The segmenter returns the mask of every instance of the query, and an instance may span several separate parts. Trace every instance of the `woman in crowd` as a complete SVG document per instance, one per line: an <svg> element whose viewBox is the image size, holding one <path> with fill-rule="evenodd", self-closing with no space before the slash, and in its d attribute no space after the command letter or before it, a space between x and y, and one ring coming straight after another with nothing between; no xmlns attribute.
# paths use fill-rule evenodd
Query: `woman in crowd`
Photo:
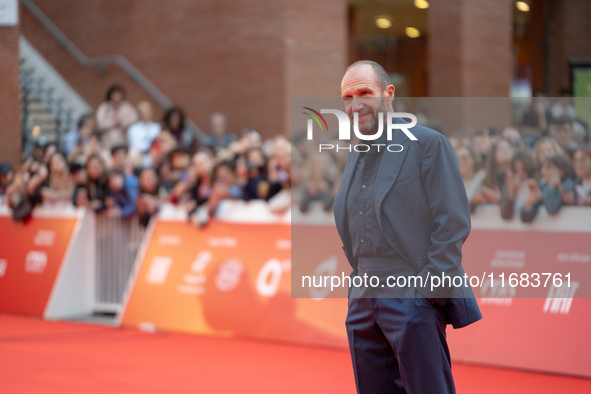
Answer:
<svg viewBox="0 0 591 394"><path fill-rule="evenodd" d="M460 145L454 150L458 159L460 170L470 205L472 211L476 205L482 202L486 202L490 199L494 199L494 193L488 188L482 187L482 182L486 176L486 171L482 167L481 158L474 148L468 145Z"/></svg>
<svg viewBox="0 0 591 394"><path fill-rule="evenodd" d="M162 130L167 131L174 137L178 144L186 148L188 148L191 153L198 150L197 141L193 132L189 129L185 127L185 115L183 110L178 107L172 107L165 112L162 123Z"/></svg>
<svg viewBox="0 0 591 394"><path fill-rule="evenodd" d="M510 169L512 156L515 149L509 140L503 138L496 142L491 148L488 155L486 163L486 172L487 174L483 182L483 185L495 191L496 197L495 204L499 200L501 192L504 186L506 170Z"/></svg>
<svg viewBox="0 0 591 394"><path fill-rule="evenodd" d="M190 198L189 203L189 211L194 212L195 208L199 207L207 202L212 192L213 159L209 153L202 151L194 155L193 160L193 170L191 175L192 181L192 185L188 190Z"/></svg>
<svg viewBox="0 0 591 394"><path fill-rule="evenodd" d="M96 120L92 114L86 114L81 116L78 122L77 129L72 130L65 135L62 147L62 151L67 157L69 162L76 161L80 162L79 157L83 155L85 160L86 148L88 146L91 135L96 132Z"/></svg>
<svg viewBox="0 0 591 394"><path fill-rule="evenodd" d="M210 213L213 214L220 201L224 199L240 199L242 196L242 191L241 187L237 185L236 181L235 170L230 162L222 162L216 166L213 172L214 175L212 191L209 200Z"/></svg>
<svg viewBox="0 0 591 394"><path fill-rule="evenodd" d="M97 212L101 212L106 209L105 200L108 195L108 191L106 179L106 171L105 166L99 155L93 155L88 158L86 165L87 182L86 189L87 197L85 202L82 198L83 205Z"/></svg>
<svg viewBox="0 0 591 394"><path fill-rule="evenodd" d="M577 205L582 206L587 206L591 205L591 147L586 146L584 147L579 147L573 154L572 161L573 167L578 179L577 180L575 188Z"/></svg>
<svg viewBox="0 0 591 394"><path fill-rule="evenodd" d="M152 216L158 212L159 207L161 200L159 197L159 187L158 175L155 169L151 168L146 168L141 170L139 177L139 194L137 204L137 208L140 225L147 226Z"/></svg>
<svg viewBox="0 0 591 394"><path fill-rule="evenodd" d="M332 187L331 176L333 173L331 160L327 154L317 153L310 157L306 164L305 186L303 189L302 199L300 203L300 210L304 213L308 211L312 201L322 201L324 205L330 203L332 198Z"/></svg>
<svg viewBox="0 0 591 394"><path fill-rule="evenodd" d="M51 205L70 204L75 185L65 159L61 153L54 153L49 159L48 164L49 172L47 181L40 191L40 195L43 203L43 205Z"/></svg>
<svg viewBox="0 0 591 394"><path fill-rule="evenodd" d="M242 198L246 201L254 199L264 199L267 197L269 189L269 184L266 178L267 171L265 158L260 149L252 148L245 153L245 157L240 159L237 163L237 177L243 189Z"/></svg>
<svg viewBox="0 0 591 394"><path fill-rule="evenodd" d="M103 143L108 150L113 146L119 144L124 144L126 141L126 132L129 126L138 121L138 115L134 106L126 101L126 91L121 85L113 85L108 90L106 96L106 101L99 106L96 113L96 118L99 130L103 133Z"/></svg>
<svg viewBox="0 0 591 394"><path fill-rule="evenodd" d="M9 206L12 210L14 220L24 220L29 218L34 207L41 200L40 191L46 181L48 175L48 171L47 167L44 163L32 158L25 159L19 169L14 175L12 184L7 188L6 197Z"/></svg>
<svg viewBox="0 0 591 394"><path fill-rule="evenodd" d="M553 138L547 137L543 137L534 144L533 151L533 157L536 166L540 171L546 159L552 156L559 155L566 156L563 149L560 146Z"/></svg>
<svg viewBox="0 0 591 394"><path fill-rule="evenodd" d="M536 185L535 177L537 172L532 155L528 151L520 150L514 154L511 164L511 168L506 173L506 177L500 201L501 213L502 219L510 220L514 217L514 212L520 212L530 194L530 186Z"/></svg>
<svg viewBox="0 0 591 394"><path fill-rule="evenodd" d="M523 222L531 222L535 218L540 206L544 205L549 214L556 214L563 205L571 205L575 203L574 184L575 174L567 157L563 155L556 155L547 158L544 162L541 171L543 179L538 185L532 184L531 192L526 201L521 211L521 218Z"/></svg>
<svg viewBox="0 0 591 394"><path fill-rule="evenodd" d="M124 172L119 169L113 169L108 173L107 184L108 188L105 200L105 205L108 209L107 213L110 217L125 219L135 214L136 210L137 188L135 185L130 185L126 180Z"/></svg>
<svg viewBox="0 0 591 394"><path fill-rule="evenodd" d="M201 226L207 222L208 214L200 212L200 208L208 202L213 190L213 159L208 152L203 151L195 154L192 159L193 165L190 177L191 179L187 190L189 197L186 207L189 216L189 220L194 224Z"/></svg>

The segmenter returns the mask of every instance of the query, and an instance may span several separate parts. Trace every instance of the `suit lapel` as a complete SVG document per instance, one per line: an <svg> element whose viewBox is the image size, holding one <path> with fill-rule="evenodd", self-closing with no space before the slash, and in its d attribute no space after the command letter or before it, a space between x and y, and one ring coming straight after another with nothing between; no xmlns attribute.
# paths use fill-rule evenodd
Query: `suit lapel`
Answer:
<svg viewBox="0 0 591 394"><path fill-rule="evenodd" d="M379 168L376 183L377 181L374 197L374 207L380 230L382 230L381 215L380 211L382 202L390 189L391 189L399 175L403 162L409 149L411 140L403 133L399 131L395 131L391 143L402 145L403 149L401 152L388 152L387 150L382 153L382 157Z"/></svg>
<svg viewBox="0 0 591 394"><path fill-rule="evenodd" d="M333 212L334 210L335 221L337 229L343 243L347 249L350 247L350 241L347 228L347 215L346 204L348 193L352 180L360 155L356 150L348 154L347 161L343 173L338 192L335 198L334 207Z"/></svg>

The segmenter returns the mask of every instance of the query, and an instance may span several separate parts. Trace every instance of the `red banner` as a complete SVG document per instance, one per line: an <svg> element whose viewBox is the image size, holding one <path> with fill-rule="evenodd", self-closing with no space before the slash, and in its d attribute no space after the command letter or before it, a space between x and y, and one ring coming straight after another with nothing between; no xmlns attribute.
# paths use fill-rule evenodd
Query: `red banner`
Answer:
<svg viewBox="0 0 591 394"><path fill-rule="evenodd" d="M147 239L146 248L121 324L205 334L230 336L237 335L341 347L347 347L345 322L347 299L290 298L290 277L298 272L290 272L291 226L275 224L242 224L214 222L206 229L197 229L184 222L161 222L156 223L151 237ZM509 273L573 272L571 287L556 287L549 281L544 289L544 298L520 298L528 294L521 288L498 290L498 280L493 288L485 286L474 289L484 317L481 321L459 330L448 329L449 344L453 360L585 376L591 376L591 341L587 340L587 331L591 321L591 300L576 297L584 292L590 264L591 246L586 232L557 232L516 229L500 231L475 228L464 246L464 267L469 275L506 272L506 287ZM306 250L294 250L293 257L338 275L343 271L349 272L334 225L298 226L299 245L306 244Z"/></svg>
<svg viewBox="0 0 591 394"><path fill-rule="evenodd" d="M458 360L503 366L591 377L591 342L588 338L588 331L591 324L591 299L582 297L589 297L589 281L591 277L591 251L590 234L582 232L515 231L473 229L463 249L463 263L468 275L494 272L494 285L473 289L478 300L484 319L461 330L448 330L448 339L453 358ZM519 283L515 288L510 286L508 279L513 272L519 275L526 273L530 279L533 273L551 273L548 282L543 274L538 291L546 298L522 298L532 290L521 286L528 282ZM555 286L553 275L557 273L564 275L570 272L570 285L564 279L560 286ZM502 273L506 274L504 288L499 277Z"/></svg>
<svg viewBox="0 0 591 394"><path fill-rule="evenodd" d="M121 323L127 325L223 336L246 336L310 344L347 347L344 325L347 303L346 299L293 299L290 294L291 262L291 233L289 225L269 224L246 224L211 222L206 229L197 229L185 222L170 222L158 221L146 241L144 254Z"/></svg>
<svg viewBox="0 0 591 394"><path fill-rule="evenodd" d="M0 216L0 311L42 315L45 309L64 258L77 221L77 218L56 218L36 217L25 223L13 221L12 217Z"/></svg>

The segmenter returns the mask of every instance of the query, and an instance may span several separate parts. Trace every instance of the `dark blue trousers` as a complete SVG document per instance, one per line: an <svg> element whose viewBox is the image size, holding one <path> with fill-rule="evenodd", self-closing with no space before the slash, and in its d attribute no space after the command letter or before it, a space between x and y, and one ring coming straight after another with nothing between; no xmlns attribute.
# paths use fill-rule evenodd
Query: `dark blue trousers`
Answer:
<svg viewBox="0 0 591 394"><path fill-rule="evenodd" d="M358 394L379 394L394 393L425 394L456 393L451 370L451 361L446 339L446 322L443 308L423 298L350 298L346 326Z"/></svg>

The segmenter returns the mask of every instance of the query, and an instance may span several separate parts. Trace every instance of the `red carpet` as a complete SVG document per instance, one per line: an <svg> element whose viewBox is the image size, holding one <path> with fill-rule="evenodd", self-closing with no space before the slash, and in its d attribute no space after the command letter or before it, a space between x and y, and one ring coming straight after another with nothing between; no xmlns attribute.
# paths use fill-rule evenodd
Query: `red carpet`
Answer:
<svg viewBox="0 0 591 394"><path fill-rule="evenodd" d="M129 329L120 329L82 324L58 322L46 322L37 318L0 314L0 393L107 393L111 394L124 393L328 393L351 394L355 392L352 369L347 351L304 347L240 339L225 339L167 333L151 334ZM591 393L591 380L460 364L455 363L453 367L458 393Z"/></svg>

